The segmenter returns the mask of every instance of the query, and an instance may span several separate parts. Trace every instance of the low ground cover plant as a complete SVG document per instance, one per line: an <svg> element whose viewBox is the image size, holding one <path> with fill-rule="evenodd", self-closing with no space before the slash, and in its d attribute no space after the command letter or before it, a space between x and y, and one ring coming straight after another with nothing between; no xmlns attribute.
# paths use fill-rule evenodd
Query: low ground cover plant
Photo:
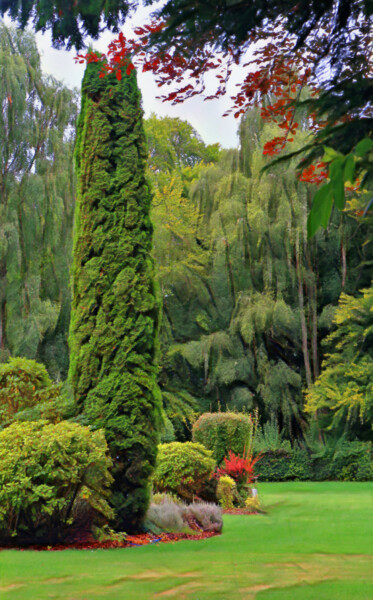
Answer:
<svg viewBox="0 0 373 600"><path fill-rule="evenodd" d="M75 423L65 422L54 424L43 421L14 423L0 432L0 544L53 544L67 539L73 535L74 527L90 531L94 525L101 526L114 516L113 511L109 505L109 487L112 481L112 477L109 471L112 465L104 435L101 431L92 432L89 428Z"/></svg>
<svg viewBox="0 0 373 600"><path fill-rule="evenodd" d="M223 525L221 508L215 504L211 503L197 501L187 504L174 497L167 494L157 494L155 499L153 498L148 509L146 516L145 524L148 529L155 533L163 531L176 533L195 531L213 532L220 533Z"/></svg>

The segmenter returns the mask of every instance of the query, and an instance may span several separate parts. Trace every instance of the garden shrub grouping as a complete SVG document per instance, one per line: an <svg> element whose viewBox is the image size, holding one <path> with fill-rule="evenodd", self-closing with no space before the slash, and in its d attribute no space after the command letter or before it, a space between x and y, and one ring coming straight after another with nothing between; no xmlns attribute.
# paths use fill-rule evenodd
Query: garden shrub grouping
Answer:
<svg viewBox="0 0 373 600"><path fill-rule="evenodd" d="M74 528L90 531L93 525L100 526L113 518L114 514L108 502L112 480L110 469L112 465L104 435L102 431L93 432L87 427L67 421L55 424L44 421L14 423L0 432L0 537L2 544L16 543L21 544L53 544L67 539L73 535Z"/></svg>
<svg viewBox="0 0 373 600"><path fill-rule="evenodd" d="M68 403L62 396L60 387L53 384L44 367L26 359L12 359L0 368L0 540L3 545L52 544L73 539L76 534L91 535L94 530L100 535L115 518L112 501L113 464L103 430L94 431L72 419L64 420ZM253 489L257 477L262 481L310 480L320 481L332 479L364 481L373 479L372 447L370 442L349 441L343 436L333 444L309 438L303 447L284 440L275 423L269 423L256 430L256 421L249 416L232 413L207 413L198 419L193 428L193 442L172 442L159 445L156 466L151 480L153 495L145 517L145 527L153 532L222 531L221 509L243 509L247 512L260 512L259 498Z"/></svg>

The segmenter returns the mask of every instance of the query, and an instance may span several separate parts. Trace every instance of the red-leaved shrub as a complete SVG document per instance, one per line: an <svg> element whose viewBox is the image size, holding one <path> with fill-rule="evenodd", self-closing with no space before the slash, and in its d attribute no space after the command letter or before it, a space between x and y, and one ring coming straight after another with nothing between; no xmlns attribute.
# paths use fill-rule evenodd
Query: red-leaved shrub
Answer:
<svg viewBox="0 0 373 600"><path fill-rule="evenodd" d="M248 454L241 457L236 455L231 451L229 451L229 458L225 457L223 466L217 469L218 476L227 475L236 481L237 484L241 486L252 483L254 475L254 466L261 456L261 454L254 458Z"/></svg>

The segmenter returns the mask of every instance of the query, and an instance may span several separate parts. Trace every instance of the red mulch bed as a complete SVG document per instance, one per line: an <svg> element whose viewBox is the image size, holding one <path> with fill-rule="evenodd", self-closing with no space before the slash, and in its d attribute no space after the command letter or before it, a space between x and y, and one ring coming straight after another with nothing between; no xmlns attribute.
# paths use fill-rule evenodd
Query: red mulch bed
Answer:
<svg viewBox="0 0 373 600"><path fill-rule="evenodd" d="M240 508L233 508L231 509L225 509L223 510L223 514L242 515L255 515L260 514L262 513L255 511L257 512L250 511L250 509Z"/></svg>
<svg viewBox="0 0 373 600"><path fill-rule="evenodd" d="M51 546L31 545L24 547L14 546L0 547L0 550L10 549L42 551L58 551L76 549L82 550L87 549L91 550L102 549L123 548L141 546L157 543L165 543L176 542L180 540L200 540L209 538L219 534L215 532L199 532L195 534L177 533L162 533L157 535L148 533L135 535L128 535L125 541L121 542L113 540L104 541L100 542L91 538L84 541L67 544L59 544Z"/></svg>

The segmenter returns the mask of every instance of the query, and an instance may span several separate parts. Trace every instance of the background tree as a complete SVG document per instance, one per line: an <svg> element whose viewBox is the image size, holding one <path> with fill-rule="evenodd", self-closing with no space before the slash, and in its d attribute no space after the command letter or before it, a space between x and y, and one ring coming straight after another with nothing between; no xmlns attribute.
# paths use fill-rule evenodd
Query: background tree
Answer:
<svg viewBox="0 0 373 600"><path fill-rule="evenodd" d="M101 80L98 65L88 65L82 85L82 104L76 146L76 162L79 180L75 224L73 275L73 299L70 341L71 345L70 378L79 410L83 413L85 421L94 427L104 429L114 462L114 487L113 500L118 518L118 527L126 531L138 529L146 511L150 494L148 481L154 467L157 448L160 399L155 379L159 308L154 281L154 271L151 253L152 228L149 217L151 195L145 176L147 152L142 121L142 112L135 72L119 81L113 76Z"/></svg>
<svg viewBox="0 0 373 600"><path fill-rule="evenodd" d="M358 436L362 438L372 439L373 397L373 287L361 290L361 294L354 297L346 294L341 295L334 319L335 330L326 338L325 343L330 352L326 356L320 376L309 389L306 398L306 411L312 414L318 414L320 423L325 429L340 432L346 432L352 437Z"/></svg>
<svg viewBox="0 0 373 600"><path fill-rule="evenodd" d="M260 174L267 160L262 154L263 143L273 135L273 125L264 125L257 111L251 110L240 121L240 151L223 151L219 161L208 166L201 163L182 203L166 189L156 188L157 203L153 209L155 228L155 250L163 296L162 355L161 385L175 397L185 392L195 400L200 411L226 409L250 410L258 405L263 420L276 420L289 437L299 436L306 424L302 388L318 376L323 353L320 342L331 329L334 311L342 289L354 294L359 287L369 284L371 252L368 222L357 222L354 207L343 225L336 215L326 234L318 234L312 242L307 239L306 222L313 191L296 179L295 165L285 168L279 165L274 173ZM163 201L168 208L161 209Z"/></svg>
<svg viewBox="0 0 373 600"><path fill-rule="evenodd" d="M175 118L160 118L153 115L144 122L149 147L148 168L148 176L153 186L154 192L152 204L151 218L154 225L153 253L157 267L157 276L163 300L161 346L161 359L163 367L168 363L167 350L175 334L176 330L168 311L169 303L165 300L174 293L176 287L182 288L186 299L200 294L203 287L203 279L209 259L209 255L198 236L200 216L199 208L189 200L189 190L205 166L217 160L220 152L218 144L206 145L188 122ZM179 440L189 439L191 426L197 415L199 408L195 398L185 389L166 375L166 368L161 368L160 383L166 422L164 441L172 441L176 435Z"/></svg>
<svg viewBox="0 0 373 600"><path fill-rule="evenodd" d="M43 76L34 37L31 33L17 31L0 23L0 67L1 77L0 100L0 282L0 360L5 361L9 355L43 360L54 378L65 378L68 366L67 333L70 310L69 271L74 200L74 181L72 158L77 101L76 95L52 78Z"/></svg>
<svg viewBox="0 0 373 600"><path fill-rule="evenodd" d="M252 105L262 105L262 118L277 122L279 128L272 139L266 142L263 153L272 155L280 153L295 136L300 123L296 119L297 107L305 107L314 133L304 146L289 155L304 155L298 166L303 181L321 182L329 176L330 182L315 197L308 224L310 238L320 226L327 226L333 205L342 211L345 204L344 185L361 177L364 185L371 187L373 179L372 103L372 62L370 50L373 21L371 1L330 0L320 6L282 1L263 6L261 0L248 4L240 1L201 4L179 0L167 2L155 12L156 21L134 29L138 39L126 39L122 33L110 44L102 73L120 72L131 68L134 55L136 65L155 73L158 86L169 86L162 99L176 104L205 91L205 78L215 70L217 89L204 99L215 99L225 94L233 65L244 61L244 67L250 67L239 88L228 111L239 117ZM76 57L82 62L99 60L97 56L90 53ZM304 97L303 91L307 84L313 93ZM249 51L254 57L246 62ZM324 154L325 143L331 150ZM280 160L289 160L287 155Z"/></svg>

